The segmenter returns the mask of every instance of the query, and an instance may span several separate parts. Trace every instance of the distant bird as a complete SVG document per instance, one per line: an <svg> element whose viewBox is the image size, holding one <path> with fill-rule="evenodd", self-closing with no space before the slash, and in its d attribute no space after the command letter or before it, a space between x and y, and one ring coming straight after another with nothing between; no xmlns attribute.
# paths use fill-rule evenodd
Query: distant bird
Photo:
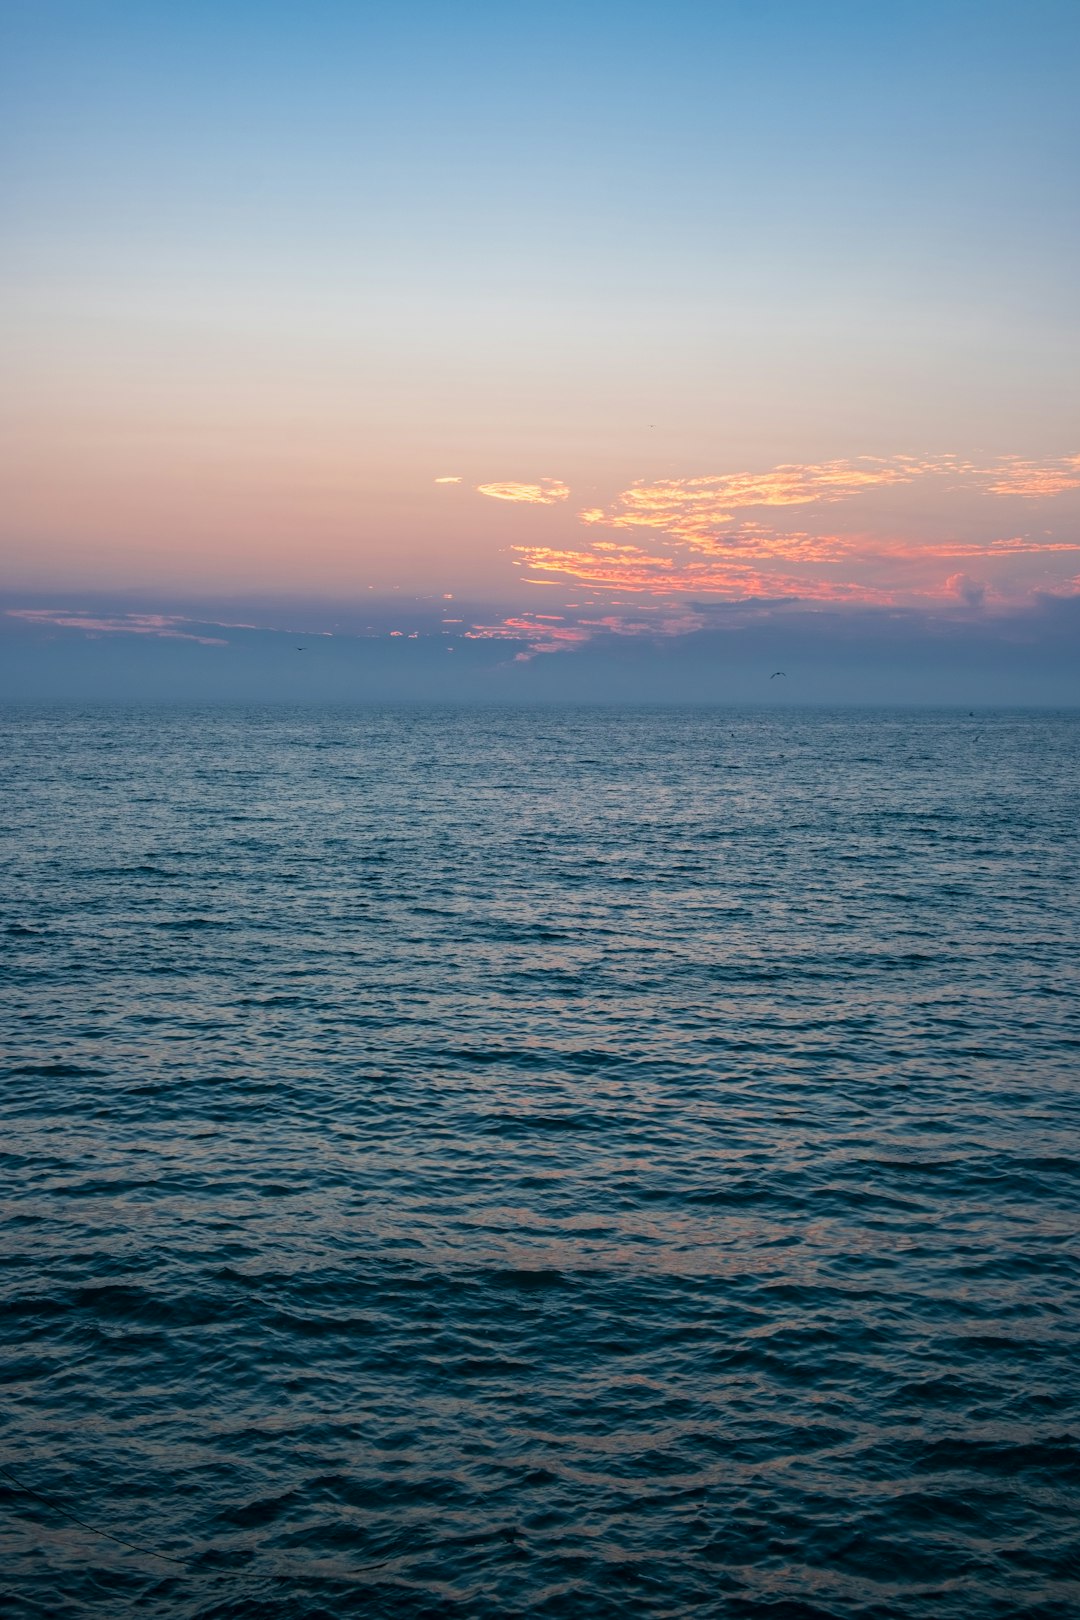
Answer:
<svg viewBox="0 0 1080 1620"><path fill-rule="evenodd" d="M779 670L770 675L769 680L774 679L779 676L786 678L786 672Z"/></svg>
<svg viewBox="0 0 1080 1620"><path fill-rule="evenodd" d="M303 647L298 647L296 648L297 652L302 652L307 649Z"/></svg>

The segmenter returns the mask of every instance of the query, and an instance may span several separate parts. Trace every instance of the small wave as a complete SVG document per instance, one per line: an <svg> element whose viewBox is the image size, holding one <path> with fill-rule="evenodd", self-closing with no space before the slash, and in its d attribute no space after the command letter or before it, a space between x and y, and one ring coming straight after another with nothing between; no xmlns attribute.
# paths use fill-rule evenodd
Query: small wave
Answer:
<svg viewBox="0 0 1080 1620"><path fill-rule="evenodd" d="M82 1078L105 1077L108 1071L92 1067L58 1060L18 1065L9 1067L6 1072L12 1076L36 1076L44 1078Z"/></svg>
<svg viewBox="0 0 1080 1620"><path fill-rule="evenodd" d="M207 929L226 929L232 926L229 919L200 916L186 918L170 919L157 922L154 926L161 930L189 932Z"/></svg>
<svg viewBox="0 0 1080 1620"><path fill-rule="evenodd" d="M530 1292L560 1289L566 1286L567 1279L560 1270L549 1268L509 1268L488 1270L480 1274L480 1280L493 1288Z"/></svg>
<svg viewBox="0 0 1080 1620"><path fill-rule="evenodd" d="M928 1443L918 1453L913 1466L928 1471L971 1471L1012 1476L1032 1472L1080 1485L1080 1445L1070 1433L1041 1440L1011 1442L950 1437Z"/></svg>
<svg viewBox="0 0 1080 1620"><path fill-rule="evenodd" d="M576 1132L594 1128L597 1122L594 1117L583 1115L497 1114L486 1117L485 1128L497 1134L505 1135L533 1131Z"/></svg>

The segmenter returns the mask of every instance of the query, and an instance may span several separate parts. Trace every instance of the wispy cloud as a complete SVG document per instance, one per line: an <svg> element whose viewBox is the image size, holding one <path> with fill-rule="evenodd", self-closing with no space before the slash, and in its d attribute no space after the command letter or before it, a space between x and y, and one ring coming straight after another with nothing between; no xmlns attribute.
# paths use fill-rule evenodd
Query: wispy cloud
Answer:
<svg viewBox="0 0 1080 1620"><path fill-rule="evenodd" d="M988 488L992 494L1035 498L1055 495L1080 487L1080 454L1043 463L1024 460L1018 457L1006 457L992 473Z"/></svg>
<svg viewBox="0 0 1080 1620"><path fill-rule="evenodd" d="M203 645L224 646L228 644L223 638L203 635L177 627L193 622L179 616L141 613L130 613L115 615L98 615L62 609L14 608L5 610L9 616L36 624L81 631L91 635L114 634L129 634L195 642Z"/></svg>
<svg viewBox="0 0 1080 1620"><path fill-rule="evenodd" d="M862 549L864 543L861 535L815 534L800 530L777 530L756 522L746 522L719 534L673 536L695 555L737 561L778 559L806 564L836 561Z"/></svg>
<svg viewBox="0 0 1080 1620"><path fill-rule="evenodd" d="M462 483L462 477L454 475L455 476L441 476L434 479L434 484L447 485L454 485Z"/></svg>
<svg viewBox="0 0 1080 1620"><path fill-rule="evenodd" d="M812 463L783 463L761 471L740 471L655 481L637 481L619 493L609 506L588 508L580 513L583 523L618 529L654 528L691 543L711 541L744 511L767 508L837 504L882 489L912 484L925 479L949 479L950 487L999 496L1051 497L1080 487L1080 454L1039 461L1008 455L984 467L951 453L923 457L901 454L885 457L865 456ZM546 477L534 483L506 481L477 485L478 492L491 498L517 503L551 505L569 498L570 488L561 480ZM436 479L441 483L461 482L458 477ZM748 538L752 528L743 524L742 535Z"/></svg>
<svg viewBox="0 0 1080 1620"><path fill-rule="evenodd" d="M910 482L918 473L908 462L866 461L833 461L816 465L782 464L762 473L736 473L635 484L621 493L611 509L595 508L581 512L582 522L619 528L646 526L689 540L709 540L742 509L838 502L875 487Z"/></svg>
<svg viewBox="0 0 1080 1620"><path fill-rule="evenodd" d="M579 625L567 623L551 615L525 614L506 618L496 625L477 624L464 633L466 638L472 640L508 640L527 643L530 653L565 651L589 639L591 632Z"/></svg>
<svg viewBox="0 0 1080 1620"><path fill-rule="evenodd" d="M631 544L600 542L588 550L560 550L544 547L516 546L528 568L538 573L568 577L596 588L660 595L718 595L730 600L802 598L818 600L876 602L892 600L888 592L876 587L853 582L796 577L762 570L753 563L730 561L707 562L695 557L661 555Z"/></svg>
<svg viewBox="0 0 1080 1620"><path fill-rule="evenodd" d="M794 506L833 505L886 488L912 484L924 479L948 479L950 489L1002 496L1050 497L1080 487L1080 455L1039 462L1008 456L985 468L951 454L921 459L903 454L885 458L864 457L811 464L781 464L761 472L743 472L635 483L620 493L608 507L588 508L579 514L585 524L617 529L652 528L690 544L715 550L719 537L746 510ZM744 523L739 536L726 542L745 551L754 531Z"/></svg>
<svg viewBox="0 0 1080 1620"><path fill-rule="evenodd" d="M968 558L994 558L1080 552L1080 541L1035 540L1021 536L991 539L981 543L953 541L931 542L883 541L865 540L860 549L864 557L920 561Z"/></svg>
<svg viewBox="0 0 1080 1620"><path fill-rule="evenodd" d="M477 485L478 492L490 498L517 503L547 505L555 504L568 498L571 491L566 484L557 479L545 478L536 483L502 482Z"/></svg>
<svg viewBox="0 0 1080 1620"><path fill-rule="evenodd" d="M569 651L600 636L651 636L657 638L685 634L703 628L709 621L700 613L689 610L642 618L611 613L600 616L567 620L561 615L525 614L508 617L493 625L474 625L466 634L468 639L525 642L527 647L515 655L520 662L538 654Z"/></svg>
<svg viewBox="0 0 1080 1620"><path fill-rule="evenodd" d="M560 578L596 589L657 597L717 597L728 601L801 599L805 601L886 605L924 595L958 594L934 567L969 560L998 561L1042 554L1077 553L1080 543L1028 540L1019 536L979 543L946 542L920 545L902 541L880 541L868 536L785 534L755 529L714 543L671 542L666 550L614 540L598 540L590 547L578 549L523 545L515 547L531 583Z"/></svg>

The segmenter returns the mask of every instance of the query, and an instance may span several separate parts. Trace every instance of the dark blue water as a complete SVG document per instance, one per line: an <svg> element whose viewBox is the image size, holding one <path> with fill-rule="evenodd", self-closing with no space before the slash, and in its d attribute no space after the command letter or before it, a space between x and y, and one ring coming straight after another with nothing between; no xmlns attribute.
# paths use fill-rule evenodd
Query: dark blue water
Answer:
<svg viewBox="0 0 1080 1620"><path fill-rule="evenodd" d="M7 1616L627 1616L1062 1617L1080 1600L1074 1518L1080 1454L1075 1370L1078 986L1076 830L1080 717L1048 714L336 710L8 712L2 726L4 1071L0 1607Z"/></svg>

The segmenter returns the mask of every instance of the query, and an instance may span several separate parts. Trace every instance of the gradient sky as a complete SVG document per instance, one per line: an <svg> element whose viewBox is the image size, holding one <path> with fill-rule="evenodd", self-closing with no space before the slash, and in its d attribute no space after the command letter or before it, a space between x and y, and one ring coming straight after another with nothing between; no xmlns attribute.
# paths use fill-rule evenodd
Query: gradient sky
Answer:
<svg viewBox="0 0 1080 1620"><path fill-rule="evenodd" d="M880 4L771 0L678 3L412 4L41 0L4 7L4 244L3 614L7 634L47 636L57 658L73 640L187 638L211 660L243 624L417 642L490 641L504 664L553 660L633 639L680 641L763 618L834 625L906 624L915 661L929 632L1037 643L1080 589L1080 220L1079 7L1075 2Z"/></svg>

